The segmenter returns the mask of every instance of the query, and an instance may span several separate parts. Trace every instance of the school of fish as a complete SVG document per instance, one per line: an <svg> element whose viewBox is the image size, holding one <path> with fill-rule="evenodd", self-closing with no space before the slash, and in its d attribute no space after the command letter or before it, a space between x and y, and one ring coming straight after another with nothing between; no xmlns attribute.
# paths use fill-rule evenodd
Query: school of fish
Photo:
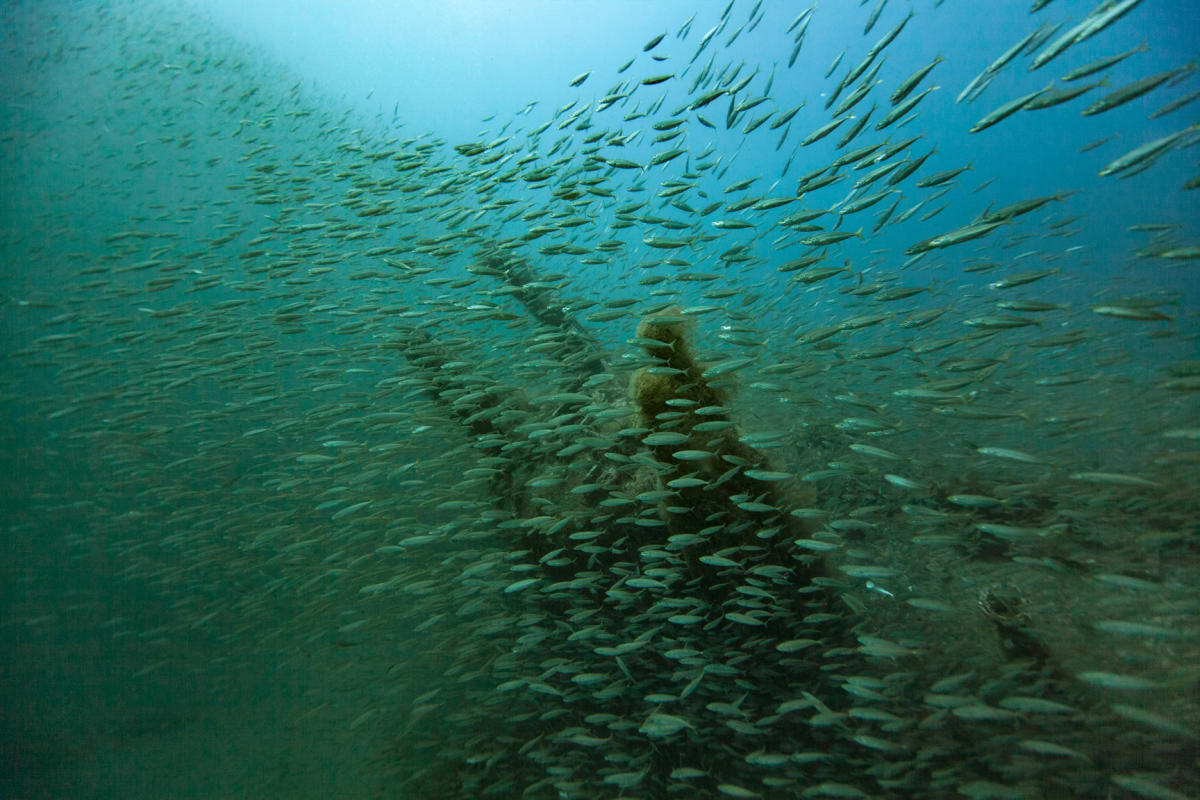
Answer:
<svg viewBox="0 0 1200 800"><path fill-rule="evenodd" d="M647 36L627 61L560 78L578 100L550 109L534 101L464 142L407 130L397 116L363 119L188 9L114 0L15 8L5 23L6 58L24 77L7 83L6 174L62 158L61 184L9 186L0 307L8 337L1 391L13 484L5 536L14 541L56 537L81 561L162 597L172 616L151 632L111 617L104 630L148 643L145 671L203 670L177 643L210 636L231 660L252 652L304 653L351 680L368 652L391 665L364 682L349 729L387 731L380 796L446 798L1180 798L1200 796L1200 373L1194 291L1198 236L1194 62L1111 86L1104 73L1136 64L1152 0L1103 0L1073 19L1040 0L1006 52L984 53L969 85L937 85L955 57L922 49L922 27L942 11L938 2L784 4L730 0ZM991 187L1004 168L983 151L972 163L949 163L938 154L937 104L978 107L971 141L1059 109L1096 121L1097 141L1074 143L1098 186L1011 197ZM1178 197L1146 197L1129 252L1098 252L1082 204L1165 171ZM831 65L807 60L808 28L824 14L855 15L863 28ZM1155 134L1111 138L1110 111L1149 99ZM778 45L750 64L727 53L752 34ZM1113 55L1082 61L1074 48L1103 33ZM29 591L24 620L59 596L48 586ZM923 52L916 72L888 69L896 50ZM1092 266L1111 258L1125 267L1114 278ZM79 80L68 87L47 78L66 69Z"/></svg>

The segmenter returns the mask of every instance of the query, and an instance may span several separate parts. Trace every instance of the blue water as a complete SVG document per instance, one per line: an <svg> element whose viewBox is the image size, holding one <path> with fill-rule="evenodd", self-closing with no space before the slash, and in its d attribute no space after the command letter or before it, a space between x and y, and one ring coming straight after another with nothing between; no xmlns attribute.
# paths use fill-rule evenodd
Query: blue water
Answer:
<svg viewBox="0 0 1200 800"><path fill-rule="evenodd" d="M750 9L734 9L727 28L690 68L689 79L716 52L719 64L746 62L745 70L777 71L773 102L780 110L805 102L792 127L800 135L776 152L777 133L765 129L743 143L739 127L727 133L720 122L725 102L707 108L719 131L689 125L688 143L701 149L710 142L736 159L736 174L776 179L799 138L831 117L822 105L835 80L912 9L922 12L886 52L885 91L939 54L946 58L918 88L941 86L919 105L919 119L885 138L897 141L919 132L939 148L929 170L975 164L960 183L965 191L992 177L995 183L950 222L964 221L987 205L1078 189L1072 212L1084 216L1089 241L1105 242L1090 252L1108 275L1115 255L1143 242L1125 229L1152 209L1165 222L1195 217L1195 198L1176 190L1189 175L1186 155L1176 154L1164 167L1125 181L1098 179L1095 173L1112 158L1141 143L1185 127L1197 113L1190 107L1155 121L1146 116L1168 100L1188 92L1190 84L1150 94L1094 118L1077 113L1098 91L1059 107L1020 114L979 134L965 133L981 116L1016 96L1041 88L1072 68L1149 42L1149 51L1132 56L1104 74L1111 89L1150 74L1183 66L1195 57L1200 13L1188 2L1143 3L1127 17L1033 73L1026 57L1007 65L974 103L953 104L960 90L1013 43L1042 25L1065 22L1052 39L1079 20L1095 4L1058 0L1033 16L1021 3L888 3L868 37L861 34L871 4L841 3L813 14L797 64L785 67L793 39L784 29L807 5L767 8L766 20L728 47L721 46ZM724 3L523 3L512 6L485 2L403 7L388 3L306 3L298 14L292 4L213 2L204 6L306 78L362 112L401 123L407 133L427 132L453 143L487 138L507 123L508 132L528 130L568 103L597 102L619 79L671 72L686 65L701 36L717 22ZM799 151L789 178L830 161L843 128L816 145ZM683 102L690 80L668 82L664 110ZM1116 137L1102 148L1080 155L1077 148L1112 134ZM665 93L643 86L634 95L644 105ZM669 33L651 55L640 48L664 30ZM834 57L847 53L831 81L822 77ZM590 71L592 76L578 90L567 86L571 77ZM675 33L693 16L690 35L681 42ZM651 151L644 136L632 159ZM932 225L916 231L918 238L941 231ZM622 76L617 68L636 56L633 66ZM669 57L658 65L650 55ZM514 118L532 102L535 108ZM883 105L871 125L889 108Z"/></svg>

